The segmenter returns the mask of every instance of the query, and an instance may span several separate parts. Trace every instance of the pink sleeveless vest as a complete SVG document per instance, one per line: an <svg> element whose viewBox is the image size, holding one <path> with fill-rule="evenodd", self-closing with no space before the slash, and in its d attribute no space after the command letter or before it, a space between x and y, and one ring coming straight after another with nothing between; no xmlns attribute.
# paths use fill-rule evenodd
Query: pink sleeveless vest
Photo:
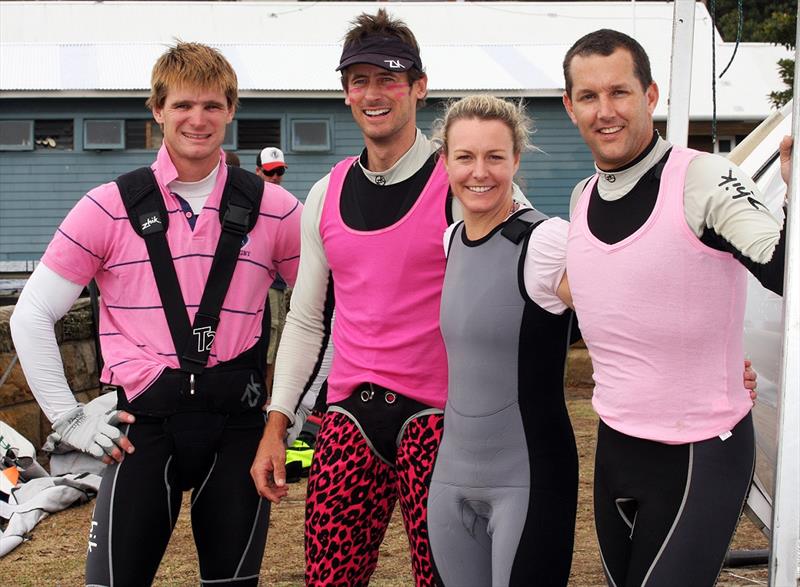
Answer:
<svg viewBox="0 0 800 587"><path fill-rule="evenodd" d="M588 228L586 211L597 176L587 183L572 217L567 248L567 272L580 327L592 358L595 386L592 406L607 425L627 435L668 443L686 443L707 439L730 430L752 408L748 393L743 387L743 320L746 278L745 269L729 254L704 246L686 223L684 211L684 186L687 167L698 152L675 146L663 171L659 193L651 217L633 234L613 246L595 239Z"/></svg>
<svg viewBox="0 0 800 587"><path fill-rule="evenodd" d="M441 161L436 166L427 184L411 209L401 220L386 228L373 231L357 231L346 226L340 215L340 198L345 176L357 158L349 158L336 165L332 171L320 221L320 233L333 278L336 313L333 334L335 349L333 364L328 380L328 397L330 402L346 399L359 383L370 382L384 386L430 406L443 409L446 400L447 368L445 349L439 327L439 309L445 265L442 237L446 228L445 201L448 188L447 174Z"/></svg>

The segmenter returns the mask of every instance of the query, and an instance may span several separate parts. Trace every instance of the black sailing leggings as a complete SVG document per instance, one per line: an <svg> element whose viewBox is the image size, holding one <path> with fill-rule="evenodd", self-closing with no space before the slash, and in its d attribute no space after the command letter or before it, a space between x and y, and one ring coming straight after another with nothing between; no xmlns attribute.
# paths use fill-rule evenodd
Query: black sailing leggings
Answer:
<svg viewBox="0 0 800 587"><path fill-rule="evenodd" d="M724 441L718 437L688 444L670 445L623 435L600 421L596 454L594 495L595 523L608 585L618 587L710 587L714 585L736 527L752 478L755 452L752 418L750 413L732 429L732 435Z"/></svg>
<svg viewBox="0 0 800 587"><path fill-rule="evenodd" d="M259 409L238 415L226 415L204 412L177 414L165 419L137 416L137 423L122 428L136 449L119 464L107 467L99 490L90 530L85 584L120 587L149 585L153 580L180 511L183 491L192 489L191 512L192 528L198 555L202 585L233 585L240 587L257 585L266 539L269 517L269 502L260 498L248 473L264 427L264 414Z"/></svg>

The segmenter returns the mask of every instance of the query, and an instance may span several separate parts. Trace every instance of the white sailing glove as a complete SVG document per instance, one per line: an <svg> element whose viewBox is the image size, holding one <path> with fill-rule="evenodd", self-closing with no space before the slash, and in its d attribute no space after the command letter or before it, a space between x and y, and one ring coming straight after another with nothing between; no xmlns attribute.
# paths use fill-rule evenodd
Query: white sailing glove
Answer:
<svg viewBox="0 0 800 587"><path fill-rule="evenodd" d="M110 410L106 412L89 414L85 412L83 404L80 404L55 420L52 425L54 432L52 436L54 441L68 444L76 449L87 453L96 458L100 459L107 455L111 456L114 448L119 447L120 451L125 452L119 444L123 436L117 425L121 422L119 418L119 410Z"/></svg>

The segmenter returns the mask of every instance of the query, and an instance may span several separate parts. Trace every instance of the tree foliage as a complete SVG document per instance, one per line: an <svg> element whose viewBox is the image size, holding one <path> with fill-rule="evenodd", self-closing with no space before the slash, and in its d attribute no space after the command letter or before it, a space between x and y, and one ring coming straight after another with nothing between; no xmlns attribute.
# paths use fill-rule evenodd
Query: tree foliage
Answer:
<svg viewBox="0 0 800 587"><path fill-rule="evenodd" d="M795 49L797 5L794 1L780 0L765 1L761 0L743 0L743 9L741 42L767 42L782 45L788 49ZM717 0L715 8L717 26L723 38L727 41L736 41L739 23L738 4L737 0ZM780 76L786 85L786 89L770 93L770 99L774 106L780 107L791 99L794 80L794 59L780 59L777 65ZM712 5L709 0L709 11Z"/></svg>

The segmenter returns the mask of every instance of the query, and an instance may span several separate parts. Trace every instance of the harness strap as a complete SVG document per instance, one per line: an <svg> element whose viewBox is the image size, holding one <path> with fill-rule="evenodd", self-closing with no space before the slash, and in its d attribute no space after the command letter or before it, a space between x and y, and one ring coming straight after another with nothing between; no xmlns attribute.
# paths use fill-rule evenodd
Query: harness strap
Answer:
<svg viewBox="0 0 800 587"><path fill-rule="evenodd" d="M194 324L190 322L166 236L168 214L160 189L150 168L143 167L118 177L116 181L132 227L144 240L173 343L178 356L181 370L194 374L200 374L206 366L218 324L220 311L235 269L243 239L256 224L264 187L261 179L240 168L230 167L220 206L220 214L222 229Z"/></svg>
<svg viewBox="0 0 800 587"><path fill-rule="evenodd" d="M151 168L143 167L122 175L115 180L117 184L130 221L136 233L144 239L160 298L167 320L172 340L176 349L182 348L191 333L191 324L174 267L166 235L169 219L165 204Z"/></svg>
<svg viewBox="0 0 800 587"><path fill-rule="evenodd" d="M243 240L256 224L265 182L257 176L235 167L229 167L227 181L220 205L220 219L222 229L201 301L192 326L192 338L185 341L181 358L182 367L192 373L200 373L206 365L218 323L221 309L232 279Z"/></svg>
<svg viewBox="0 0 800 587"><path fill-rule="evenodd" d="M519 244L527 235L531 233L534 227L539 224L540 221L535 223L519 218L515 218L506 225L501 231L501 235L503 236L515 244Z"/></svg>
<svg viewBox="0 0 800 587"><path fill-rule="evenodd" d="M518 244L528 237L539 224L548 219L546 215L533 208L529 208L517 212L517 216L508 221L501 231L501 235L515 244Z"/></svg>

